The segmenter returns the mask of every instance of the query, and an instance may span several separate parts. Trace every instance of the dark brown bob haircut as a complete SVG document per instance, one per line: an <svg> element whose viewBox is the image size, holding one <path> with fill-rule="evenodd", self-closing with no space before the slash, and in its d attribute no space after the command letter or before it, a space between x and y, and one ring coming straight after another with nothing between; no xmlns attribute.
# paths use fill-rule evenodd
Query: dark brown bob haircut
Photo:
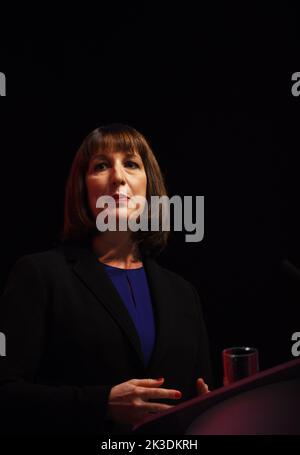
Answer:
<svg viewBox="0 0 300 455"><path fill-rule="evenodd" d="M163 176L159 166L150 146L144 136L135 129L129 126L121 124L112 124L97 128L90 133L83 141L74 158L66 186L64 212L64 221L62 235L62 242L83 242L88 241L95 235L102 234L97 229L96 224L89 207L85 179L89 166L90 161L96 154L114 151L117 152L122 151L132 155L137 154L141 157L145 170L147 178L147 190L146 195L149 209L150 196L163 196L167 194ZM161 252L166 246L169 232L160 230L158 231L142 231L132 232L132 237L139 245L140 250L145 254L155 256ZM149 222L151 215L149 210Z"/></svg>

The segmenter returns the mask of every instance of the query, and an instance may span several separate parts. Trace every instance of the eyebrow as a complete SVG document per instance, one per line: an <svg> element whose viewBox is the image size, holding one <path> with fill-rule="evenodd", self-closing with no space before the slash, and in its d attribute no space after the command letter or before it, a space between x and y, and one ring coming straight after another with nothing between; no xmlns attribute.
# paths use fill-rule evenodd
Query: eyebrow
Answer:
<svg viewBox="0 0 300 455"><path fill-rule="evenodd" d="M108 159L108 158L107 154L101 153L93 156L91 160L93 162L95 160L104 159ZM129 153L124 152L128 158L136 158L142 161L140 156L136 153L129 152Z"/></svg>
<svg viewBox="0 0 300 455"><path fill-rule="evenodd" d="M102 153L101 154L97 154L92 157L92 162L93 160L102 159L106 159L108 158L107 155L106 155Z"/></svg>

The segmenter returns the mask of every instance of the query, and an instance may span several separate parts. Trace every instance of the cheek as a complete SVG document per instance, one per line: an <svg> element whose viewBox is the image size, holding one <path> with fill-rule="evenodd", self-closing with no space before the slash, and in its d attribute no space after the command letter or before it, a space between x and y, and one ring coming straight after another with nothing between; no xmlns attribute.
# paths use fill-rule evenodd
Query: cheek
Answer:
<svg viewBox="0 0 300 455"><path fill-rule="evenodd" d="M147 179L146 174L142 176L141 177L139 181L139 194L143 194L141 195L146 196L147 186Z"/></svg>
<svg viewBox="0 0 300 455"><path fill-rule="evenodd" d="M104 189L103 184L96 179L91 178L87 178L89 179L86 179L86 185L87 193L89 204L91 209L94 214L98 212L100 210L96 208L96 202L99 197L104 194Z"/></svg>
<svg viewBox="0 0 300 455"><path fill-rule="evenodd" d="M86 180L87 191L90 196L92 197L96 197L96 198L102 195L104 191L104 188L102 182L101 182L97 179L90 178Z"/></svg>

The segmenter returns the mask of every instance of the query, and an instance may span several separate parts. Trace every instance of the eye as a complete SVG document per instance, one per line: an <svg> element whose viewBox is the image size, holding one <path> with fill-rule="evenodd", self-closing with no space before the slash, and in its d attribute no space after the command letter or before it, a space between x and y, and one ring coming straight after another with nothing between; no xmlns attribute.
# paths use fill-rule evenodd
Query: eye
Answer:
<svg viewBox="0 0 300 455"><path fill-rule="evenodd" d="M136 162L129 160L124 163L130 168L134 169L135 168L139 168L139 166Z"/></svg>
<svg viewBox="0 0 300 455"><path fill-rule="evenodd" d="M107 163L105 162L100 162L94 165L94 171L100 171L105 169L107 165Z"/></svg>

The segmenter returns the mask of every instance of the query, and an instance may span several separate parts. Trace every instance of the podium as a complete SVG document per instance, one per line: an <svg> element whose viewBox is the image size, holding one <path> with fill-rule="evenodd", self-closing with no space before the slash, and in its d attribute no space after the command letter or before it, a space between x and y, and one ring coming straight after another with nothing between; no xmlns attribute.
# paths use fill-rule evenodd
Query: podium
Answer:
<svg viewBox="0 0 300 455"><path fill-rule="evenodd" d="M299 416L300 402L300 358L282 364L251 376L228 386L222 387L202 396L197 397L179 404L168 410L150 417L142 423L133 428L133 434L190 435L248 435L262 434L266 435L283 434L300 434L300 420Z"/></svg>

